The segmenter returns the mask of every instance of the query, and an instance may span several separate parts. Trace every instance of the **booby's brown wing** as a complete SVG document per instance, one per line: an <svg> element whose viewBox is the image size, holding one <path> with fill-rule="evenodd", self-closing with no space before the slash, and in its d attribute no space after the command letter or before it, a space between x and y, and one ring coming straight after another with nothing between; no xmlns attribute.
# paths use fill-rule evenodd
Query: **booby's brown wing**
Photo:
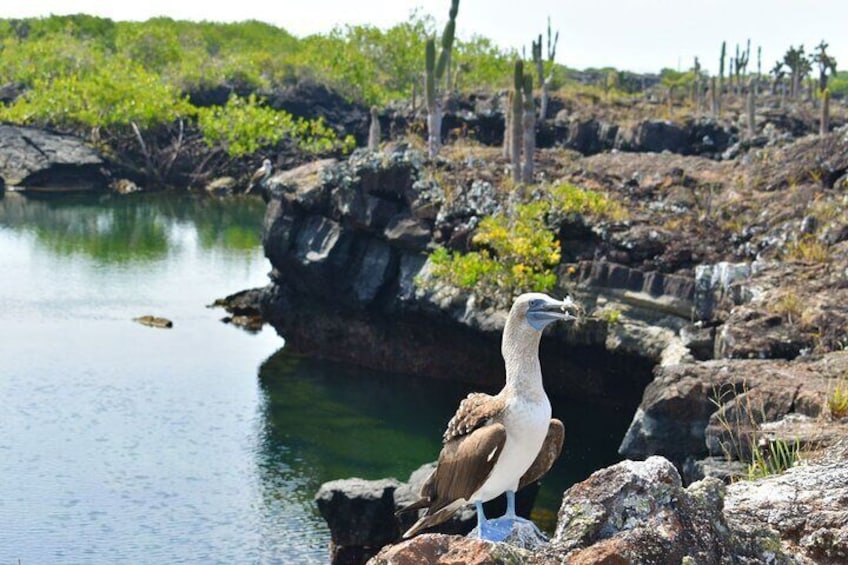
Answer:
<svg viewBox="0 0 848 565"><path fill-rule="evenodd" d="M249 182L246 191L245 189L245 194L250 193L256 184L258 182L262 179L265 173L264 167L260 167L259 169L254 172Z"/></svg>
<svg viewBox="0 0 848 565"><path fill-rule="evenodd" d="M551 419L548 432L539 453L531 466L522 477L519 483L518 490L529 484L536 481L546 474L560 454L564 443L564 426L560 420L556 419Z"/></svg>
<svg viewBox="0 0 848 565"><path fill-rule="evenodd" d="M408 506L404 510L427 507L427 514L416 522L403 536L410 537L425 529L436 525L446 520L480 488L488 477L500 457L506 438L506 429L502 424L496 423L477 428L469 434L458 437L447 442L441 450L436 468L422 488L420 500Z"/></svg>
<svg viewBox="0 0 848 565"><path fill-rule="evenodd" d="M440 453L436 468L422 487L419 500L400 510L400 512L427 507L427 514L416 522L403 536L410 537L422 530L438 524L448 519L475 492L482 486L500 456L506 437L505 426L494 421L504 407L502 398L482 393L470 393L462 402L448 425L443 437L444 445Z"/></svg>
<svg viewBox="0 0 848 565"><path fill-rule="evenodd" d="M478 428L488 423L504 409L504 402L502 398L482 393L470 393L461 403L455 414L448 424L442 440L446 443L458 437L469 434Z"/></svg>

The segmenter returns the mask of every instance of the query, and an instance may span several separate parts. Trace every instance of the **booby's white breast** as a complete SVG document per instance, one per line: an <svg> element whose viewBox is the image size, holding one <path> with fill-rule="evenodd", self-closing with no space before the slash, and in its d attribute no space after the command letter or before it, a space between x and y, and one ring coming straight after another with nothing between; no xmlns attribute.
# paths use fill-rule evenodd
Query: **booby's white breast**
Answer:
<svg viewBox="0 0 848 565"><path fill-rule="evenodd" d="M531 401L514 397L507 401L500 421L505 426L507 437L503 447L503 451L488 478L477 492L468 499L469 502L485 502L494 498L509 490L516 491L521 478L533 463L542 447L550 425L551 413L550 403L546 396Z"/></svg>

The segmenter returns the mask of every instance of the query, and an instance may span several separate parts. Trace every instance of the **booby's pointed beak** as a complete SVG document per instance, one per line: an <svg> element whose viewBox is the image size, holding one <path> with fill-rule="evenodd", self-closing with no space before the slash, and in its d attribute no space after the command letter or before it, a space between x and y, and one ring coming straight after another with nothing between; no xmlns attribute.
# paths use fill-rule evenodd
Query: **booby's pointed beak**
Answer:
<svg viewBox="0 0 848 565"><path fill-rule="evenodd" d="M532 302L527 312L527 319L529 324L535 329L540 331L549 324L556 321L572 321L577 319L576 313L580 310L578 306L569 296L560 301L546 296Z"/></svg>

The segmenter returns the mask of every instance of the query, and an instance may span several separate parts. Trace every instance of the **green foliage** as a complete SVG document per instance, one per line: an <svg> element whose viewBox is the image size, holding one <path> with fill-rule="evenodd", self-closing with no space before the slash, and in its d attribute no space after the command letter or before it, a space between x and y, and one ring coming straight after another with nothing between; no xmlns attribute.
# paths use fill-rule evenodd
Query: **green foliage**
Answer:
<svg viewBox="0 0 848 565"><path fill-rule="evenodd" d="M690 85L695 79L694 71L690 71L682 72L667 68L663 68L660 73L661 84L667 88L685 87Z"/></svg>
<svg viewBox="0 0 848 565"><path fill-rule="evenodd" d="M842 98L848 97L848 71L841 71L832 75L828 82L828 88L830 91L832 96Z"/></svg>
<svg viewBox="0 0 848 565"><path fill-rule="evenodd" d="M473 239L476 249L464 254L440 248L430 254L432 281L418 280L424 286L440 281L506 303L517 294L531 290L549 293L558 281L554 269L561 260L560 242L556 239L551 222L569 214L580 214L602 219L617 220L624 218L625 212L622 207L602 194L580 188L567 183L560 183L543 188L541 199L517 205L512 215L501 214L483 218Z"/></svg>
<svg viewBox="0 0 848 565"><path fill-rule="evenodd" d="M13 34L0 38L0 81L7 83L18 83L31 88L36 80L70 76L84 76L97 70L104 62L105 52L91 41L82 39L63 33L59 33L48 37L30 40L20 40Z"/></svg>
<svg viewBox="0 0 848 565"><path fill-rule="evenodd" d="M626 219L627 211L622 205L601 193L581 188L566 182L561 182L550 187L549 191L551 204L551 211L557 213L566 215L571 214L579 214L611 221L620 221Z"/></svg>
<svg viewBox="0 0 848 565"><path fill-rule="evenodd" d="M179 118L191 115L193 108L175 87L162 82L157 75L148 71L131 61L111 59L87 75L70 73L54 78L35 78L31 89L9 106L0 107L0 119L14 123L44 125L70 129L103 127L108 128L127 126L132 122L144 128L174 121Z"/></svg>
<svg viewBox="0 0 848 565"><path fill-rule="evenodd" d="M543 203L538 202L517 206L513 219L503 215L490 216L482 220L473 241L481 249L465 254L447 251L443 248L437 249L430 257L433 266L432 273L435 278L466 290L473 290L479 295L506 301L521 292L532 290L543 292L551 291L557 281L553 269L560 261L560 246L553 234L545 225L542 211Z"/></svg>
<svg viewBox="0 0 848 565"><path fill-rule="evenodd" d="M257 21L222 23L177 21L169 18L155 18L142 22L118 22L84 15L0 21L0 79L31 86L36 78L53 78L70 74L86 76L107 59L135 61L146 70L160 75L164 82L184 90L222 84L232 84L252 88L269 88L284 85L297 78L312 78L329 83L347 96L371 104L384 104L392 99L409 98L413 83L421 79L421 58L426 38L435 32L434 18L413 12L409 20L384 30L368 25L339 27L330 32L298 39L282 29ZM500 51L489 39L476 36L466 42L456 38L453 47L454 70L461 68L463 84L497 88L504 86L504 73L513 54Z"/></svg>
<svg viewBox="0 0 848 565"><path fill-rule="evenodd" d="M225 106L197 109L198 124L208 145L222 147L232 158L255 153L262 147L276 145L286 139L291 139L303 149L310 152L319 153L340 149L347 151L352 149L352 139L339 140L334 130L325 125L322 120L307 120L300 118L295 119L291 114L261 105L255 95L250 95L247 99L233 95Z"/></svg>

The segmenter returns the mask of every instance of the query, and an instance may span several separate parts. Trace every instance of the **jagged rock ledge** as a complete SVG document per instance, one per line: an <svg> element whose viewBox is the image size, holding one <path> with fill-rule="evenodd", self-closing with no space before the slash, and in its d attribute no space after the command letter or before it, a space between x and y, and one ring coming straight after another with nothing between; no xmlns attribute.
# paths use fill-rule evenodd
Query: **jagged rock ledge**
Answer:
<svg viewBox="0 0 848 565"><path fill-rule="evenodd" d="M741 482L726 486L719 479L707 478L684 487L676 468L666 459L654 455L641 463L628 460L601 470L565 491L559 512L557 530L548 546L530 552L503 544L441 534L428 534L384 548L367 563L374 565L400 565L408 563L442 565L458 563L491 564L506 563L594 565L619 563L690 564L738 563L743 564L842 563L848 555L848 514L843 503L848 493L848 455L843 447L823 459L753 483Z"/></svg>

